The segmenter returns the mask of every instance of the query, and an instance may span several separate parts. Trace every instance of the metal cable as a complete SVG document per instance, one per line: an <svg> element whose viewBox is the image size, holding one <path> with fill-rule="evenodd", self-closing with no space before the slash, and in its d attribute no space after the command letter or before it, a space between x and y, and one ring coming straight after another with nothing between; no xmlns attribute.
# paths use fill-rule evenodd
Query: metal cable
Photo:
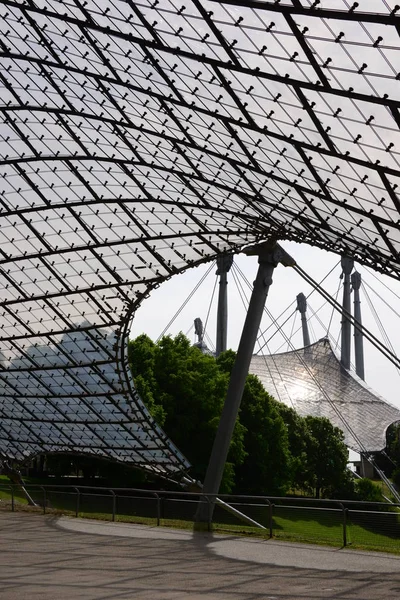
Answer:
<svg viewBox="0 0 400 600"><path fill-rule="evenodd" d="M308 302L308 307L312 314L311 316L316 316L319 311L323 309L326 305L327 303L325 302L315 311L312 309L310 304ZM282 349L286 342L284 341L278 348L275 353L279 353L281 349ZM294 332L294 336L301 331L302 327L301 324ZM333 335L329 334L328 333L329 338L334 341ZM324 330L325 329L326 329L325 325L323 325L322 326ZM322 321L319 318L319 322L322 324Z"/></svg>
<svg viewBox="0 0 400 600"><path fill-rule="evenodd" d="M340 304L333 300L327 292L301 268L297 265L293 267L310 285L316 286L321 295L342 314L344 314L356 328L360 330L367 339L389 360L398 368L400 368L400 361L396 355L392 353L389 349L385 347L383 343L370 332L367 328L356 321L351 313L344 311Z"/></svg>
<svg viewBox="0 0 400 600"><path fill-rule="evenodd" d="M376 274L372 271L368 270L364 267L367 272L370 275L378 281L379 285L381 285L389 291L399 300L400 300L400 296L393 291L388 285L384 283L384 281L378 278Z"/></svg>
<svg viewBox="0 0 400 600"><path fill-rule="evenodd" d="M381 478L389 487L397 500L400 501L400 497L397 493L384 473L375 465L373 460L370 456L364 445L355 432L348 421L343 415L324 388L319 382L312 370L307 364L300 352L295 349L291 341L282 330L282 335L287 338L288 346L290 346L313 381L327 401L335 413L346 429L357 443L362 453L374 466ZM278 373L285 386L286 392L292 405L294 405L293 401L288 391L278 368L276 368ZM264 357L270 376L276 390L278 391L270 371L265 357ZM323 291L326 296L327 294L323 288L314 282L318 287L318 291L324 290ZM274 322L274 319L270 312L265 308L267 313ZM307 275L299 266L298 268L302 275ZM252 287L246 278L244 279L250 288ZM273 355L271 353L271 357L276 367L276 364ZM309 279L313 281L311 277Z"/></svg>
<svg viewBox="0 0 400 600"><path fill-rule="evenodd" d="M335 309L336 308L332 307L331 317L330 318L327 330L327 334L329 335L329 333L333 318L333 316ZM335 296L335 300L337 303L337 300L339 293L341 285L341 281L339 278L339 282L337 291Z"/></svg>
<svg viewBox="0 0 400 600"><path fill-rule="evenodd" d="M335 345L335 350L336 350L340 336L340 329L336 341L335 338L328 332L327 331L327 335L328 339L332 342L332 345ZM312 316L316 316L315 317L321 326L321 327L325 329L325 326L321 319L317 315L312 309L310 305L309 304L309 308L312 313L311 317ZM355 371L355 366L353 362L350 363L351 370Z"/></svg>
<svg viewBox="0 0 400 600"><path fill-rule="evenodd" d="M259 351L266 346L269 354L273 362L279 377L286 391L288 397L294 409L294 403L289 391L283 378L277 366L275 361L274 356L270 351L268 345L268 341L269 340L265 341L265 337L262 331L255 342L259 345ZM265 365L268 371L271 380L273 384L279 401L282 402L281 396L278 388L276 384L265 356L261 355L263 357ZM239 274L242 278L246 284L249 289L252 290L252 287L246 276L244 274L238 267L237 269ZM278 325L272 314L268 310L265 306L263 311L266 312L271 320L273 324ZM240 283L239 284L242 290L243 295L246 297L245 293ZM264 343L261 347L260 338L263 338Z"/></svg>
<svg viewBox="0 0 400 600"><path fill-rule="evenodd" d="M192 324L185 334L185 337L188 337L192 330L193 330L194 326L194 324Z"/></svg>
<svg viewBox="0 0 400 600"><path fill-rule="evenodd" d="M322 279L319 285L321 285L332 273L337 267L341 263L338 261ZM267 341L271 341L272 339L288 321L289 321L293 314L292 312L286 320L270 337ZM306 296L307 301L316 290L315 286L311 286L312 288L311 292ZM277 321L295 302L294 300L285 311L284 311L277 317ZM273 323L271 323L263 333L264 334L272 327ZM245 278L244 274L241 275ZM294 312L298 309L296 308Z"/></svg>
<svg viewBox="0 0 400 600"><path fill-rule="evenodd" d="M208 334L209 333L205 333L205 337L207 342L209 345L210 349L214 352L215 352L215 347L214 343L211 338Z"/></svg>
<svg viewBox="0 0 400 600"><path fill-rule="evenodd" d="M361 288L365 296L368 305L374 318L380 332L385 342L393 353L393 354L397 355L394 348L379 316L373 303L363 283L361 283ZM397 372L400 376L400 370L398 367Z"/></svg>
<svg viewBox="0 0 400 600"><path fill-rule="evenodd" d="M156 340L156 343L158 343L160 339L164 336L176 319L193 296L197 291L212 270L215 266L215 262L214 260L209 268L199 281L195 286L188 296L174 315L162 332Z"/></svg>
<svg viewBox="0 0 400 600"><path fill-rule="evenodd" d="M373 292L379 299L381 301L385 304L387 308L389 308L399 319L400 317L400 313L397 312L392 305L388 302L370 285L363 279L362 281L362 285L363 285Z"/></svg>
<svg viewBox="0 0 400 600"><path fill-rule="evenodd" d="M203 336L207 335L206 334L206 330L212 305L215 293L216 287L218 280L218 276L216 276L212 292L210 301L206 318L203 330Z"/></svg>
<svg viewBox="0 0 400 600"><path fill-rule="evenodd" d="M276 327L274 332L262 346L260 346L259 351L261 351L267 344L280 330L293 316L297 312L297 308L293 311L290 314L287 318L282 324L283 325L278 326L278 319L286 313L295 302L294 300L285 310L281 312L277 319L272 319L270 324L264 331L260 331L260 333L257 339L258 344L260 344L259 339L262 338L265 340L265 334L275 323ZM252 289L252 286L243 272L236 264L235 267L238 273L249 288ZM263 311L268 313L266 306Z"/></svg>
<svg viewBox="0 0 400 600"><path fill-rule="evenodd" d="M290 337L289 339L292 339L294 327L295 325L297 315L297 311L296 309L294 316L293 322L291 330ZM289 346L288 349L289 351Z"/></svg>

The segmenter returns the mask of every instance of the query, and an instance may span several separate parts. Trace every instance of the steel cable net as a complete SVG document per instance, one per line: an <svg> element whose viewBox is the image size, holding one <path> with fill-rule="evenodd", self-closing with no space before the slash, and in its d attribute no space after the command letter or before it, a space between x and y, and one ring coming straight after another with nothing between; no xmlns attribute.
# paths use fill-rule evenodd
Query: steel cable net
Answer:
<svg viewBox="0 0 400 600"><path fill-rule="evenodd" d="M326 417L344 432L346 446L358 452L378 452L386 447L386 430L389 425L400 420L400 410L380 397L354 374L344 369L333 351L328 339L324 339L305 348L275 355L253 355L249 371L259 377L264 387L269 393L297 411L302 416Z"/></svg>
<svg viewBox="0 0 400 600"><path fill-rule="evenodd" d="M302 241L342 253L351 253L359 262L396 277L399 272L399 123L400 87L398 67L399 37L398 7L393 1L370 0L359 5L343 0L262 2L142 0L111 1L0 0L1 110L0 173L1 400L0 449L4 456L19 459L44 451L80 451L125 461L166 474L185 470L189 464L147 414L128 374L126 343L132 314L151 288L172 275L226 250L236 251L246 244L270 237Z"/></svg>

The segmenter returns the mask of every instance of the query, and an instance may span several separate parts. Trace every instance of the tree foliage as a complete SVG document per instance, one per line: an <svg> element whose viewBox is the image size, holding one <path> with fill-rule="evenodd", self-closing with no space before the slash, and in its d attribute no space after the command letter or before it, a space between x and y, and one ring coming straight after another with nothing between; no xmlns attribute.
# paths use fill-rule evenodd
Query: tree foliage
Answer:
<svg viewBox="0 0 400 600"><path fill-rule="evenodd" d="M238 493L280 495L287 491L290 481L290 457L287 430L283 421L276 407L275 402L264 389L259 379L253 375L248 375L243 394L239 417L239 421L244 428L244 439L245 455L244 459L236 468L236 481L234 489ZM235 358L235 353L230 350L218 356L217 363L220 369L230 375Z"/></svg>
<svg viewBox="0 0 400 600"><path fill-rule="evenodd" d="M386 437L386 452L388 456L394 465L398 468L400 468L400 423L397 422L390 425L387 430Z"/></svg>
<svg viewBox="0 0 400 600"><path fill-rule="evenodd" d="M287 431L289 450L289 468L291 487L294 489L298 489L302 490L306 488L306 474L308 466L307 453L307 437L309 432L306 423L305 419L300 416L294 409L274 400L275 405L284 422Z"/></svg>
<svg viewBox="0 0 400 600"><path fill-rule="evenodd" d="M339 498L359 498L363 495L372 496L367 484L360 484L358 492L346 466L348 453L343 441L343 433L326 419L314 417L302 418L292 409L270 397L257 377L249 375L246 381L240 410L233 434L220 492L225 493L272 495L282 495L289 491L301 490L307 493ZM230 375L236 355L233 351L228 351L215 358L192 346L183 333L173 338L168 336L155 343L144 334L129 342L129 361L138 392L152 415L192 464L191 476L203 482L227 391ZM87 478L100 477L116 485L149 482L145 473L90 456L47 456L48 470L57 475L82 473ZM393 429L390 440L393 456L398 451L399 437Z"/></svg>
<svg viewBox="0 0 400 600"><path fill-rule="evenodd" d="M321 494L327 496L331 495L330 493L342 484L343 474L346 470L348 458L348 450L344 443L344 436L342 431L338 428L333 426L329 419L321 417L310 417L305 418L307 431L306 442L307 466L305 477L305 483L309 488L314 489L316 497L319 498Z"/></svg>
<svg viewBox="0 0 400 600"><path fill-rule="evenodd" d="M290 456L287 430L282 418L258 378L253 375L248 375L242 399L239 419L245 429L244 443L246 452L246 456L242 464L237 467L237 476L236 489L242 493L280 495L286 492L290 484Z"/></svg>
<svg viewBox="0 0 400 600"><path fill-rule="evenodd" d="M386 456L389 463L385 472L389 471L393 481L399 490L400 488L400 423L398 422L390 425L387 430L386 435Z"/></svg>
<svg viewBox="0 0 400 600"><path fill-rule="evenodd" d="M349 497L354 495L354 481L347 467L348 455L348 450L344 442L343 432L332 424L327 418L309 416L302 418L295 410L277 401L277 407L285 422L288 431L289 447L291 458L291 476L292 488L303 490L309 493L314 493L317 498L321 496L330 497Z"/></svg>
<svg viewBox="0 0 400 600"><path fill-rule="evenodd" d="M266 392L257 377L250 374L247 378L239 416L237 420L220 493L233 491L237 493L279 495L296 488L315 492L317 496L334 494L338 490L350 485L348 472L346 467L348 454L341 431L324 418L310 417L302 418L295 411L276 401ZM129 359L136 386L151 413L192 464L191 475L203 481L221 413L235 356L235 352L227 351L216 359L191 346L189 341L182 333L174 338L168 336L155 343L144 334L129 343Z"/></svg>
<svg viewBox="0 0 400 600"><path fill-rule="evenodd" d="M155 417L158 410L163 415L163 427L168 435L186 456L193 466L191 472L194 477L203 480L217 429L229 379L227 372L220 369L213 357L202 354L199 349L191 346L189 340L181 334L174 338L165 336L156 344L143 334L129 343L129 358L135 381L142 385L142 379L146 382L146 394L142 399L147 403L151 398L150 411ZM243 461L245 454L243 442L244 430L241 424L237 423L233 437L227 462L237 465ZM232 476L232 468L228 465L225 474L223 491L231 491L233 483ZM137 390L141 393L139 385Z"/></svg>
<svg viewBox="0 0 400 600"><path fill-rule="evenodd" d="M369 479L365 478L361 478L355 482L355 486L356 498L363 501L376 502L384 502L385 500L380 489L374 482Z"/></svg>

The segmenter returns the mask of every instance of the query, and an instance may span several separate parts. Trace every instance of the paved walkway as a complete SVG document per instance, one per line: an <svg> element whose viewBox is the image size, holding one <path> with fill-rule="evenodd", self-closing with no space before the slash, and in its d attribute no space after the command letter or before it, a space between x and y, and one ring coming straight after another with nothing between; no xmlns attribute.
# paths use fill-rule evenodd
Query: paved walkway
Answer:
<svg viewBox="0 0 400 600"><path fill-rule="evenodd" d="M400 558L385 554L361 552L272 541L266 541L149 527L18 513L0 512L0 600L30 599L55 600L105 600L112 599L129 600L181 600L307 600L394 600L400 594Z"/></svg>

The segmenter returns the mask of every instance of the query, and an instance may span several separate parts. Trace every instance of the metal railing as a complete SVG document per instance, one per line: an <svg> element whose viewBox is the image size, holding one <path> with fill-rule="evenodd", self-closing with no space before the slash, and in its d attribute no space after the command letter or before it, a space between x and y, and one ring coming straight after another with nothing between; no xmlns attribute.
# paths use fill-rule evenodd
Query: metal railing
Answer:
<svg viewBox="0 0 400 600"><path fill-rule="evenodd" d="M242 533L258 533L264 537L308 542L327 543L343 547L350 545L400 551L400 504L371 503L355 501L323 500L295 497L246 496L220 495L222 502L218 503L216 497L197 493L142 489L80 486L40 485L28 484L24 486L38 507L34 510L44 513L56 511L63 514L140 523L148 523L149 519L157 525L189 525L193 522L198 503L202 501L207 503L213 516L205 524L206 529ZM20 485L14 484L0 484L1 507L14 511L24 509L24 496ZM247 517L247 524L239 519L240 512ZM224 502L236 510L227 512ZM249 526L250 521L255 523L253 527Z"/></svg>

